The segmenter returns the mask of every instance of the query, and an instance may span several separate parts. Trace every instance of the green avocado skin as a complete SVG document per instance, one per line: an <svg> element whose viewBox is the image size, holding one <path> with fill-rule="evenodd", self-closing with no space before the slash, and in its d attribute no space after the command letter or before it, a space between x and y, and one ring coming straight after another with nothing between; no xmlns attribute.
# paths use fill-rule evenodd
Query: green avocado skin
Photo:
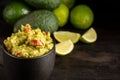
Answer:
<svg viewBox="0 0 120 80"><path fill-rule="evenodd" d="M59 26L58 25L58 20L56 16L55 17L54 13L48 10L38 10L31 12L31 13L17 21L14 26L13 31L16 32L21 29L21 25L23 25L30 24L33 29L38 28L39 28L44 31L47 32L49 32L54 33L52 32L57 31Z"/></svg>
<svg viewBox="0 0 120 80"><path fill-rule="evenodd" d="M28 4L36 8L45 9L52 10L59 6L59 5L61 1L62 0L25 0Z"/></svg>

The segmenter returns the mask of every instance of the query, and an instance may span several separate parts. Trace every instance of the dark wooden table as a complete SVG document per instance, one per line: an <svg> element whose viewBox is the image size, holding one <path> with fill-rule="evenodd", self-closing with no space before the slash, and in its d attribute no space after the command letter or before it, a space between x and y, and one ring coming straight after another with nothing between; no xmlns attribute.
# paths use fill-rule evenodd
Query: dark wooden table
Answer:
<svg viewBox="0 0 120 80"><path fill-rule="evenodd" d="M116 15L120 13L120 12L116 10L119 9L118 6L116 6L111 8L111 9L115 9L111 12L111 11L109 8L106 12L105 7L102 11L101 8L99 6L101 5L97 3L97 6L95 2L94 0L93 0L91 4L89 5L91 5L95 4L96 5L92 6L95 11L95 18L94 22L92 26L94 27L97 32L98 36L98 38L96 42L92 44L86 44L79 42L75 44L75 48L74 49L69 55L61 57L62 56L56 56L56 60L54 69L52 74L51 75L49 80L120 80L120 31L119 26L120 28L119 20L118 20L120 17L119 15ZM0 36L1 38L9 34L12 30L5 22L2 18L2 14L0 12ZM0 45L0 80L5 80L3 70L4 66L2 58L2 50ZM64 30L68 30L82 33L81 30L77 30L73 28L71 24L67 24L65 28L61 28ZM0 4L0 10L1 12L3 8L6 3L7 2L3 1ZM5 32L7 31L4 29L10 29L10 31ZM85 0L89 2L86 3L88 3L92 0ZM111 5L113 3L111 1L111 4L110 3L107 5ZM7 0L8 3L11 0ZM97 9L95 8L93 7L97 7ZM102 4L105 5L105 3ZM115 7L116 7L118 8L116 9ZM100 9L100 11L97 10Z"/></svg>

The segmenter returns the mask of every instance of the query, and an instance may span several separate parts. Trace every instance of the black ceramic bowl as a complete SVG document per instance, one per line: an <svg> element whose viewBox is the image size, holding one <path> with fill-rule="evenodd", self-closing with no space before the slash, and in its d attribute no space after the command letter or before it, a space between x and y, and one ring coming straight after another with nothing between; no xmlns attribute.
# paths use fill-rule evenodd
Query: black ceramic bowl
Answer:
<svg viewBox="0 0 120 80"><path fill-rule="evenodd" d="M3 53L4 69L6 78L8 78L5 80L47 80L52 72L53 68L54 68L55 58L55 47L54 45L53 49L46 54L42 56L30 59L28 59L16 57L7 52L7 50L5 48L4 46Z"/></svg>

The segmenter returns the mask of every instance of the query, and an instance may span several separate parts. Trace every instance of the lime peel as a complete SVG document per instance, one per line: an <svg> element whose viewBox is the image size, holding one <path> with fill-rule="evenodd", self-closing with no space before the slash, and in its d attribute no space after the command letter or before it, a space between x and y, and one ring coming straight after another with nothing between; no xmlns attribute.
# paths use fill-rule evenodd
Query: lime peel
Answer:
<svg viewBox="0 0 120 80"><path fill-rule="evenodd" d="M67 6L66 5L61 3L59 6L58 8L57 6L57 8L53 10L53 12L57 18L58 19L59 27L64 27L68 21L69 14L69 10Z"/></svg>
<svg viewBox="0 0 120 80"><path fill-rule="evenodd" d="M89 28L92 24L94 20L94 14L92 10L89 6L84 4L81 4L76 6L71 10L70 15L70 21L74 28L85 30Z"/></svg>

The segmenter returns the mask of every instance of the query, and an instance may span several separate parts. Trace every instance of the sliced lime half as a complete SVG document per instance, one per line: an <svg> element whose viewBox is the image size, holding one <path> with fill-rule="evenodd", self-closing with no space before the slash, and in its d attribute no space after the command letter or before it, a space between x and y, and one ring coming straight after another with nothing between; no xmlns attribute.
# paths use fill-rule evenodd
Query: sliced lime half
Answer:
<svg viewBox="0 0 120 80"><path fill-rule="evenodd" d="M56 54L59 55L63 56L68 54L73 50L74 46L73 42L71 40L67 40L67 41L62 42L55 45L56 50Z"/></svg>
<svg viewBox="0 0 120 80"><path fill-rule="evenodd" d="M89 29L82 35L80 40L85 43L92 43L96 41L97 39L97 34L94 28L92 27Z"/></svg>
<svg viewBox="0 0 120 80"><path fill-rule="evenodd" d="M55 38L58 42L62 42L67 40L71 40L73 43L77 43L79 40L81 36L81 35L82 34L73 32L67 31L58 31L53 33Z"/></svg>

